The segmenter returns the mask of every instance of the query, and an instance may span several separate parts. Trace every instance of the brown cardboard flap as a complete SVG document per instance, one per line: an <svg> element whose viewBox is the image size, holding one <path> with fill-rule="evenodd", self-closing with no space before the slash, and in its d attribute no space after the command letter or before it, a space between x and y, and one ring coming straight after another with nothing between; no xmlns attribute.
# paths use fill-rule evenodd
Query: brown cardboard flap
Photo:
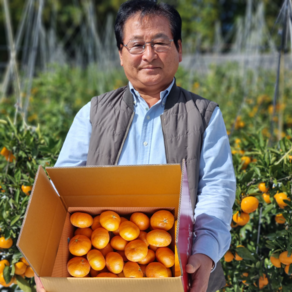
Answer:
<svg viewBox="0 0 292 292"><path fill-rule="evenodd" d="M63 204L54 189L41 166L40 166L38 170L32 194L27 208L25 217L17 244L18 247L26 258L29 259L29 263L37 275L42 276L51 276L55 260L62 231L66 216L66 211Z"/></svg>
<svg viewBox="0 0 292 292"><path fill-rule="evenodd" d="M112 196L112 201L116 195L129 195L138 196L145 195L149 196L158 195L169 195L174 194L179 195L180 191L181 177L181 169L179 164L169 164L165 165L113 166L84 167L56 168L45 168L57 189L61 197L86 195L87 196Z"/></svg>
<svg viewBox="0 0 292 292"><path fill-rule="evenodd" d="M89 292L111 292L115 291L122 292L159 292L163 291L172 292L184 292L182 284L180 277L172 277L168 278L137 278L139 279L131 278L40 278L46 290L50 292L80 292L84 291Z"/></svg>

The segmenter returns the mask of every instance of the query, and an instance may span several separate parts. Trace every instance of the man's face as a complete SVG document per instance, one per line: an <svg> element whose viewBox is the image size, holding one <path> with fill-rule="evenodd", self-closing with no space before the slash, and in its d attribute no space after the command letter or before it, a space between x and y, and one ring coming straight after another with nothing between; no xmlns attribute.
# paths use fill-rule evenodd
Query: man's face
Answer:
<svg viewBox="0 0 292 292"><path fill-rule="evenodd" d="M170 44L170 49L166 52L162 52L156 53L149 43L147 44L144 52L139 55L133 55L124 47L119 51L121 67L122 65L128 79L136 89L150 94L152 92L164 90L172 81L175 74L182 59L182 50L181 41L179 41L179 49L178 51L173 41ZM126 21L124 28L124 36L123 43L126 44L133 40L149 42L158 37L163 36L169 40L173 39L168 19L163 16L146 16L141 18L139 12Z"/></svg>

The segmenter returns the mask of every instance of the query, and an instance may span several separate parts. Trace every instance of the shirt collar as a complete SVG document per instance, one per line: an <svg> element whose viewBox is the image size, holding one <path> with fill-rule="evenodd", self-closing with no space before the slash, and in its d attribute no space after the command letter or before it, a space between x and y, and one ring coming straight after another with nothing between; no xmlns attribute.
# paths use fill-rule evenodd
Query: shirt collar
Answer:
<svg viewBox="0 0 292 292"><path fill-rule="evenodd" d="M173 80L171 84L163 91L160 92L160 98L162 107L163 106L165 105L166 99L170 92L172 88L175 81L175 78L173 78ZM129 82L129 88L133 96L134 101L135 105L137 101L138 102L141 97L138 91L134 89L134 88L130 81Z"/></svg>

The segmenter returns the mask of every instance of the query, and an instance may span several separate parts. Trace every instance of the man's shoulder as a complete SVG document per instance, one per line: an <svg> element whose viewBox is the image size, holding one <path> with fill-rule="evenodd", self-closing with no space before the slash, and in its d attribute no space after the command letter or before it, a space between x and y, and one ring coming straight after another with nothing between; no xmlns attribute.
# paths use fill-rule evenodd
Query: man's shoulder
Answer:
<svg viewBox="0 0 292 292"><path fill-rule="evenodd" d="M207 110L208 112L209 110L213 111L218 105L216 102L209 100L197 94L187 90L181 87L179 87L182 91L187 100L193 100L193 101L200 112Z"/></svg>
<svg viewBox="0 0 292 292"><path fill-rule="evenodd" d="M125 86L118 88L108 92L106 92L97 96L94 96L91 100L91 102L95 104L95 103L105 101L103 100L108 100L112 97L122 96L125 91L127 87L128 86Z"/></svg>
<svg viewBox="0 0 292 292"><path fill-rule="evenodd" d="M214 102L192 92L182 88L179 89L181 89L184 96L187 101L192 101L199 112L204 122L205 129L208 125L212 115L214 111L218 106L218 104Z"/></svg>

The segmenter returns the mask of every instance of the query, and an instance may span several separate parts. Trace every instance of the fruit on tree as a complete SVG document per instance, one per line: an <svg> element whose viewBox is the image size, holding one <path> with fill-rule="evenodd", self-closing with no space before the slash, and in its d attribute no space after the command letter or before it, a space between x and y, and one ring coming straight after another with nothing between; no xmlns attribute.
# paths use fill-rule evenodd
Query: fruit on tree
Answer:
<svg viewBox="0 0 292 292"><path fill-rule="evenodd" d="M27 268L27 265L25 263L21 262L18 262L14 264L15 269L15 273L16 275L20 275L24 274Z"/></svg>
<svg viewBox="0 0 292 292"><path fill-rule="evenodd" d="M276 267L279 268L281 268L281 263L279 259L280 258L277 258L272 255L270 258L271 263Z"/></svg>
<svg viewBox="0 0 292 292"><path fill-rule="evenodd" d="M275 217L275 221L279 224L283 224L287 221L286 220L282 214L277 214Z"/></svg>
<svg viewBox="0 0 292 292"><path fill-rule="evenodd" d="M30 195L30 191L32 190L32 186L27 186L23 185L22 184L21 189L27 196Z"/></svg>
<svg viewBox="0 0 292 292"><path fill-rule="evenodd" d="M277 193L274 197L277 203L280 208L284 209L287 205L284 201L285 200L291 201L290 197L289 199L286 193Z"/></svg>
<svg viewBox="0 0 292 292"><path fill-rule="evenodd" d="M267 193L269 189L268 186L267 188L264 182L261 182L258 186L259 190L264 193Z"/></svg>
<svg viewBox="0 0 292 292"><path fill-rule="evenodd" d="M241 208L243 212L247 213L251 213L255 211L258 208L259 202L257 198L253 196L250 196L243 198L241 202Z"/></svg>
<svg viewBox="0 0 292 292"><path fill-rule="evenodd" d="M230 262L234 259L234 255L230 252L232 251L227 251L224 256L225 263L226 262Z"/></svg>
<svg viewBox="0 0 292 292"><path fill-rule="evenodd" d="M288 265L292 263L292 256L291 254L288 258L288 251L286 251L282 252L279 256L279 258L280 262L284 264L284 265Z"/></svg>
<svg viewBox="0 0 292 292"><path fill-rule="evenodd" d="M250 218L249 214L248 214L244 212L239 213L238 210L233 216L233 218L232 216L234 222L241 226L243 226L247 224L249 222Z"/></svg>
<svg viewBox="0 0 292 292"><path fill-rule="evenodd" d="M8 249L13 245L13 241L12 238L5 239L4 235L3 237L2 235L0 238L0 248L4 249Z"/></svg>
<svg viewBox="0 0 292 292"><path fill-rule="evenodd" d="M267 204L270 204L271 203L270 196L268 193L263 193L262 196L264 200Z"/></svg>

